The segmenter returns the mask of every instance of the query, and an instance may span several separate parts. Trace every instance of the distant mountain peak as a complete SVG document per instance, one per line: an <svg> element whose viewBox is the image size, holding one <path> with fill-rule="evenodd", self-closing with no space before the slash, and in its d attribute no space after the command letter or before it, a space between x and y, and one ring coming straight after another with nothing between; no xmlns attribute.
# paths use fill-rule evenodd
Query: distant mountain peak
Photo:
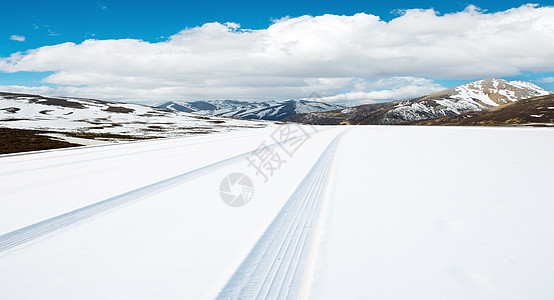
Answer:
<svg viewBox="0 0 554 300"><path fill-rule="evenodd" d="M455 90L459 93L453 96L460 99L471 97L473 100L486 107L492 107L519 100L550 94L551 92L531 83L522 81L508 81L501 79L485 79L472 82L456 87Z"/></svg>

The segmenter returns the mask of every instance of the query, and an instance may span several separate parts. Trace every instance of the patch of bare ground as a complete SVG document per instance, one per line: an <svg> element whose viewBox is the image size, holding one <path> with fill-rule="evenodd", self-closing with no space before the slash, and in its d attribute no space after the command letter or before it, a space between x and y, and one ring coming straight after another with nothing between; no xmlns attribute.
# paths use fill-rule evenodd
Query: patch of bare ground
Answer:
<svg viewBox="0 0 554 300"><path fill-rule="evenodd" d="M15 121L31 121L34 119L24 118L12 118L10 119L4 119L0 120L0 121L4 122Z"/></svg>
<svg viewBox="0 0 554 300"><path fill-rule="evenodd" d="M141 114L137 116L144 117L163 117L167 115L155 113L144 113L146 114Z"/></svg>
<svg viewBox="0 0 554 300"><path fill-rule="evenodd" d="M189 131L191 132L186 132L187 135L205 134L210 134L214 132L215 131Z"/></svg>
<svg viewBox="0 0 554 300"><path fill-rule="evenodd" d="M53 138L41 135L42 134L47 133L46 131L0 128L0 154L16 153L32 151L53 149L60 148L75 147L80 145L57 140Z"/></svg>
<svg viewBox="0 0 554 300"><path fill-rule="evenodd" d="M82 122L91 124L96 125L104 125L111 124L111 122L106 118L97 118L95 119L79 119L75 121L80 122Z"/></svg>
<svg viewBox="0 0 554 300"><path fill-rule="evenodd" d="M64 99L51 98L45 97L38 97L34 99L29 100L31 101L29 102L35 103L52 106L58 106L72 108L78 109L82 109L87 108L78 102L69 101Z"/></svg>
<svg viewBox="0 0 554 300"><path fill-rule="evenodd" d="M143 130L150 131L163 132L165 128L161 126L155 125L151 125L149 126L145 129Z"/></svg>
<svg viewBox="0 0 554 300"><path fill-rule="evenodd" d="M64 132L63 134L67 135L67 136L80 138L100 140L121 141L130 141L143 140L152 139L155 137L142 136L128 135L109 133L104 133L82 132Z"/></svg>
<svg viewBox="0 0 554 300"><path fill-rule="evenodd" d="M10 113L16 113L22 109L15 107L7 107L9 108L4 108L0 110L4 110Z"/></svg>
<svg viewBox="0 0 554 300"><path fill-rule="evenodd" d="M209 130L212 128L208 127L178 127L179 130Z"/></svg>
<svg viewBox="0 0 554 300"><path fill-rule="evenodd" d="M118 106L110 106L106 109L104 109L104 111L120 113L131 113L135 111L136 110L124 107Z"/></svg>

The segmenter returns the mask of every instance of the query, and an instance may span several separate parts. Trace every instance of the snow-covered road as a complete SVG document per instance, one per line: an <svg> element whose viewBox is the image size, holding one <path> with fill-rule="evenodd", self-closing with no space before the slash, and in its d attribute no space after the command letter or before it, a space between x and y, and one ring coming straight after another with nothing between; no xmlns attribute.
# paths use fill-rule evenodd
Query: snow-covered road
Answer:
<svg viewBox="0 0 554 300"><path fill-rule="evenodd" d="M521 128L465 128L376 126L300 127L284 126L197 137L157 140L19 155L0 156L0 299L231 299L302 298L325 299L554 299L554 192L554 130ZM235 208L222 201L225 177L238 172L252 180L253 190L244 185L242 191L249 203ZM255 159L266 162L257 171Z"/></svg>

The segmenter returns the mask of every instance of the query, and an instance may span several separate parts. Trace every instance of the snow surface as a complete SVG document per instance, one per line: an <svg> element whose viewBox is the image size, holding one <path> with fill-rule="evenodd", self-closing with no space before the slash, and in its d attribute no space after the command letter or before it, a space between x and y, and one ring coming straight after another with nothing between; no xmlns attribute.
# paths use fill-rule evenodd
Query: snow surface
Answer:
<svg viewBox="0 0 554 300"><path fill-rule="evenodd" d="M54 133L50 133L48 134L44 134L42 135L47 136L55 138L55 139L67 142L85 146L97 145L101 145L109 143L113 143L114 142L98 140L82 138L78 138L65 135L66 134Z"/></svg>
<svg viewBox="0 0 554 300"><path fill-rule="evenodd" d="M243 157L263 144L270 145L276 128L254 129L240 132L86 147L0 157L0 299L189 299L232 298L236 295L326 299L554 299L554 279L554 198L551 188L554 184L554 130L538 128L463 128L457 127L330 126L304 129L309 135L292 156L281 155L286 160L266 183ZM51 231L12 248L5 248L6 241L18 237L16 230L113 197L132 197L132 201ZM219 186L224 176L234 172L241 172L251 177L255 185L254 198L241 208L227 206L219 197ZM162 189L163 182L171 179L173 184ZM279 153L280 145L267 148Z"/></svg>

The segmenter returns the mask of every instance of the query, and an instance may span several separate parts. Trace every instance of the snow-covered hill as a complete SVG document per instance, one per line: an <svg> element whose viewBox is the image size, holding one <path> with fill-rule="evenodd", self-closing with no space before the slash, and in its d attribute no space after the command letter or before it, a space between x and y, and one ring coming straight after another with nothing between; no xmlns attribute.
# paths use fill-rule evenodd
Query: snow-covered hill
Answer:
<svg viewBox="0 0 554 300"><path fill-rule="evenodd" d="M40 130L52 132L71 133L75 134L118 135L133 137L165 137L226 131L243 128L266 127L270 122L261 121L239 120L216 117L209 117L157 108L143 105L112 102L88 99L43 97L36 95L0 93L0 127L8 128Z"/></svg>
<svg viewBox="0 0 554 300"><path fill-rule="evenodd" d="M550 94L551 92L528 82L518 81L507 81L500 79L485 79L466 84L423 97L411 99L357 106L346 109L320 113L313 113L296 115L288 119L292 121L315 124L392 124L450 116L472 111L478 111L515 101Z"/></svg>
<svg viewBox="0 0 554 300"><path fill-rule="evenodd" d="M428 120L417 121L409 124L420 125L429 125L484 126L546 126L550 127L554 126L554 94L551 94L507 103L494 108L478 111L468 112L448 117Z"/></svg>
<svg viewBox="0 0 554 300"><path fill-rule="evenodd" d="M300 100L273 101L259 102L251 102L231 100L211 100L207 101L179 102L166 102L157 106L161 108L185 112L192 112L204 115L251 119L274 120L280 120L295 114L326 111L344 108L343 106L325 103L316 101Z"/></svg>

